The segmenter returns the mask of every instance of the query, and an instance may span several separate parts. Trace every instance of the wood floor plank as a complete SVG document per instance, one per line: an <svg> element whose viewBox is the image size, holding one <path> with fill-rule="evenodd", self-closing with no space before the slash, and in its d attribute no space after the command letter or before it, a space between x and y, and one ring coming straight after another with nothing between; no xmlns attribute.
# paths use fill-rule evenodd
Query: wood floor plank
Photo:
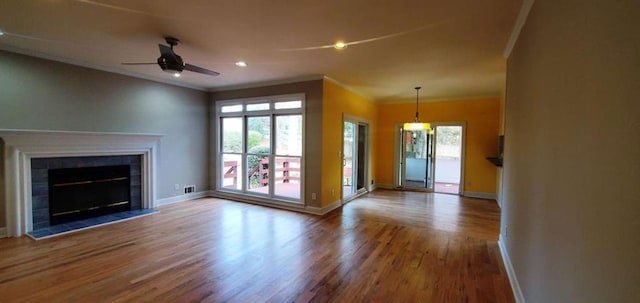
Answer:
<svg viewBox="0 0 640 303"><path fill-rule="evenodd" d="M365 195L322 217L211 198L201 199L164 207L157 214L119 223L39 241L23 238L0 239L0 302L358 302L514 302L497 243L500 213L495 201L464 198L453 195L379 190Z"/></svg>

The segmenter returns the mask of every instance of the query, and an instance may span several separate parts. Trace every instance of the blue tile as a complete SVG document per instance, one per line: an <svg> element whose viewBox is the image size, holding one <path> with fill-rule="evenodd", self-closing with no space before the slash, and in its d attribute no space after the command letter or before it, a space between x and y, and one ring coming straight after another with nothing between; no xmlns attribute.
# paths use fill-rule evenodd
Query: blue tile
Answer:
<svg viewBox="0 0 640 303"><path fill-rule="evenodd" d="M110 222L114 220L113 219L111 216L100 216L102 217L98 217L94 218L99 224L104 223Z"/></svg>
<svg viewBox="0 0 640 303"><path fill-rule="evenodd" d="M38 238L53 235L87 227L101 224L111 222L119 221L123 219L131 218L139 216L157 212L157 209L141 209L139 210L127 211L109 215L93 218L47 227L35 229L29 233L32 237Z"/></svg>
<svg viewBox="0 0 640 303"><path fill-rule="evenodd" d="M52 235L53 233L47 229L43 229L39 230L36 230L29 233L31 235L36 238L38 238L46 236Z"/></svg>
<svg viewBox="0 0 640 303"><path fill-rule="evenodd" d="M48 166L48 158L32 158L31 161L31 168L34 169L40 169L47 168Z"/></svg>
<svg viewBox="0 0 640 303"><path fill-rule="evenodd" d="M74 229L73 227L63 224L58 225L50 226L49 229L52 233L60 233L72 230Z"/></svg>
<svg viewBox="0 0 640 303"><path fill-rule="evenodd" d="M48 182L33 182L32 185L32 196L48 196L49 188Z"/></svg>
<svg viewBox="0 0 640 303"><path fill-rule="evenodd" d="M49 196L32 196L32 209L48 209L49 204L48 197Z"/></svg>
<svg viewBox="0 0 640 303"><path fill-rule="evenodd" d="M37 230L47 228L50 226L49 223L48 219L46 222L34 222L33 227L34 230Z"/></svg>
<svg viewBox="0 0 640 303"><path fill-rule="evenodd" d="M121 219L130 217L130 213L129 215L128 212L122 212L120 213L115 213L110 216L112 216L117 217L115 218Z"/></svg>
<svg viewBox="0 0 640 303"><path fill-rule="evenodd" d="M83 221L79 221L69 222L65 224L75 229L85 228L86 227L91 226L86 222L85 221L87 220L81 220Z"/></svg>
<svg viewBox="0 0 640 303"><path fill-rule="evenodd" d="M32 179L33 181L38 182L47 182L48 178L48 170L46 167L40 168L34 168L32 167L31 173Z"/></svg>

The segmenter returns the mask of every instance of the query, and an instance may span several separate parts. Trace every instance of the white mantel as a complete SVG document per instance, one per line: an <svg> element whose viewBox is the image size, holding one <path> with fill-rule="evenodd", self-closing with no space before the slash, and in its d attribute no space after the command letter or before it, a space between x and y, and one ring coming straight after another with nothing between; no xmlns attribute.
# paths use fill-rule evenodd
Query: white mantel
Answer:
<svg viewBox="0 0 640 303"><path fill-rule="evenodd" d="M31 165L31 158L94 156L141 155L142 165L141 164L142 183L141 208L153 208L156 200L156 163L160 139L163 135L157 134L103 133L85 132L22 130L10 130L0 129L0 138L4 140L5 188L6 230L7 236L21 236L32 230Z"/></svg>

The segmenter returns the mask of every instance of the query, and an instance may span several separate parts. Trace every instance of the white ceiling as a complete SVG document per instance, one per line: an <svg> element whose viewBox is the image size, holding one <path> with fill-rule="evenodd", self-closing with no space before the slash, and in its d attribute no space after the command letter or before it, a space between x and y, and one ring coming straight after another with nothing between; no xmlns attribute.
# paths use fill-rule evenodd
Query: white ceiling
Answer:
<svg viewBox="0 0 640 303"><path fill-rule="evenodd" d="M502 56L523 0L326 0L322 1L304 0L239 0L235 1L211 0L1 0L0 5L0 27L5 33L0 39L0 48L150 79L209 90L220 90L302 79L329 77L378 102L392 102L415 97L414 86L423 86L420 100L499 96L504 85L506 62ZM175 50L186 62L220 72L220 76L214 77L186 72L177 80L157 66L123 66L121 62L154 62L159 55L158 46L166 35L181 39L181 43ZM342 51L327 46L338 40L354 43ZM233 64L238 60L245 60L250 66L241 69Z"/></svg>

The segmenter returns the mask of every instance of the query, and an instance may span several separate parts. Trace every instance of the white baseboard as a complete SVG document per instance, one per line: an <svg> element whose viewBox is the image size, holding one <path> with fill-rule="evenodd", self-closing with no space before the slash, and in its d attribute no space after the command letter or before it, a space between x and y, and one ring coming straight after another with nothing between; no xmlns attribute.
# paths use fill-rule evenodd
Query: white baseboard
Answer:
<svg viewBox="0 0 640 303"><path fill-rule="evenodd" d="M0 238L6 238L7 236L6 232L6 228L5 227L1 227L3 228L0 228Z"/></svg>
<svg viewBox="0 0 640 303"><path fill-rule="evenodd" d="M155 201L155 205L156 207L168 205L183 202L190 200L206 197L210 196L210 195L209 191L200 191L202 192L198 192L181 195L167 198L159 199Z"/></svg>
<svg viewBox="0 0 640 303"><path fill-rule="evenodd" d="M516 276L509 256L503 241L501 234L499 238L498 244L507 273L510 283L512 288L513 294L517 303L525 303L525 299L524 297Z"/></svg>
<svg viewBox="0 0 640 303"><path fill-rule="evenodd" d="M305 209L304 205L300 203L291 202L283 200L270 199L256 196L244 195L239 195L222 191L217 191L213 190L209 192L209 197L245 203L288 210L306 213L312 213Z"/></svg>
<svg viewBox="0 0 640 303"><path fill-rule="evenodd" d="M341 200L337 200L323 207L317 207L309 206L305 207L306 212L313 213L311 214L323 215L328 213L342 206L342 202Z"/></svg>
<svg viewBox="0 0 640 303"><path fill-rule="evenodd" d="M485 199L496 200L496 194L494 193L474 192L465 191L463 194L463 196L467 197Z"/></svg>
<svg viewBox="0 0 640 303"><path fill-rule="evenodd" d="M261 197L243 196L237 196L227 192L215 191L209 191L209 197L211 197L252 204L288 210L317 215L323 215L343 205L341 200L335 201L323 207L307 206L300 204L283 201L273 200L267 200Z"/></svg>

